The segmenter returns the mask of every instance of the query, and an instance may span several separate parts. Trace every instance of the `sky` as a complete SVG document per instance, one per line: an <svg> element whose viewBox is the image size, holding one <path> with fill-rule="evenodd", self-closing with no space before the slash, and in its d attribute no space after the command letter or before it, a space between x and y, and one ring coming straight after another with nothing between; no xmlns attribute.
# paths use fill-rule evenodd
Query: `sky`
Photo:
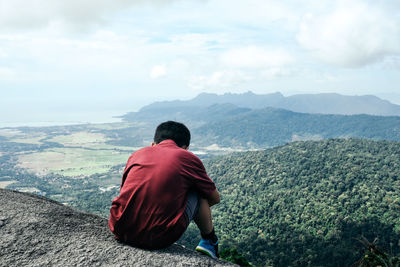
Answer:
<svg viewBox="0 0 400 267"><path fill-rule="evenodd" d="M372 94L400 105L400 0L284 0L280 1L264 0L74 0L0 0L0 124L30 122L45 120L54 121L81 121L134 111L147 104L157 101L179 99L190 99L203 92L223 94L227 92L236 93L251 91L258 94L280 92L287 96L302 93L321 93L334 92L347 95L361 95Z"/></svg>

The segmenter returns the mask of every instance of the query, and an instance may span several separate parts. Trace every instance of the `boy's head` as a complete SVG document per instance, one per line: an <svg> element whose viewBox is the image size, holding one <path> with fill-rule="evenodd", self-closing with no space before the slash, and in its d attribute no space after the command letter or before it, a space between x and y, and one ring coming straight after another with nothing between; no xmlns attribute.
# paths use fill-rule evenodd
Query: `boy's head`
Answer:
<svg viewBox="0 0 400 267"><path fill-rule="evenodd" d="M172 121L168 121L160 124L156 129L154 137L154 143L157 144L163 141L164 140L170 139L174 141L179 147L188 148L190 143L190 139L191 137L189 129L183 124L178 122Z"/></svg>

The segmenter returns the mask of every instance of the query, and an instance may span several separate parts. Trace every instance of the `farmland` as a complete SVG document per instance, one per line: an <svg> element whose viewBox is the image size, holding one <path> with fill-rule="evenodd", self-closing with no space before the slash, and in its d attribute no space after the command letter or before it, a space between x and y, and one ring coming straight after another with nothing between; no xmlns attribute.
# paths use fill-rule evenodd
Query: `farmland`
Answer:
<svg viewBox="0 0 400 267"><path fill-rule="evenodd" d="M92 209L87 202L94 204L97 200L92 196L102 196L111 199L118 191L125 163L131 153L150 144L153 136L154 125L135 122L124 122L118 123L75 125L67 126L4 128L0 129L0 187L44 195L68 205L98 212L98 206ZM235 150L213 144L198 147L196 137L189 149L202 158L206 158L210 155L225 154Z"/></svg>

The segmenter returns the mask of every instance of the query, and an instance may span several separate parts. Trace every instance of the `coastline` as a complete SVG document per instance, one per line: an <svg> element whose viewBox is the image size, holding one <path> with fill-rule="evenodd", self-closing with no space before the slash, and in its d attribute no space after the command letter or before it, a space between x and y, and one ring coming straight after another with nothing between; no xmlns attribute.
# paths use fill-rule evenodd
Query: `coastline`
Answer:
<svg viewBox="0 0 400 267"><path fill-rule="evenodd" d="M8 119L0 118L0 128L8 128L31 127L39 127L62 126L70 125L89 124L116 123L122 122L122 116L127 112L123 111L118 112L88 112L76 113L61 113L45 114L44 117L42 113L36 117L24 118L16 118L12 120Z"/></svg>

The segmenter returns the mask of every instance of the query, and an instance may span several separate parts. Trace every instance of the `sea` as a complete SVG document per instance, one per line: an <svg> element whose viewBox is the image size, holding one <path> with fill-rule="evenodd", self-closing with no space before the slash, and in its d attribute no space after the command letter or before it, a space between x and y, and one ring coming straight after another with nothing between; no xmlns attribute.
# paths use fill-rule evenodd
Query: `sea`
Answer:
<svg viewBox="0 0 400 267"><path fill-rule="evenodd" d="M113 123L122 121L121 116L130 111L124 110L110 110L104 111L100 110L70 111L62 111L52 110L47 112L40 112L18 113L0 113L0 128L29 127L61 126L66 125L86 124L93 123Z"/></svg>

